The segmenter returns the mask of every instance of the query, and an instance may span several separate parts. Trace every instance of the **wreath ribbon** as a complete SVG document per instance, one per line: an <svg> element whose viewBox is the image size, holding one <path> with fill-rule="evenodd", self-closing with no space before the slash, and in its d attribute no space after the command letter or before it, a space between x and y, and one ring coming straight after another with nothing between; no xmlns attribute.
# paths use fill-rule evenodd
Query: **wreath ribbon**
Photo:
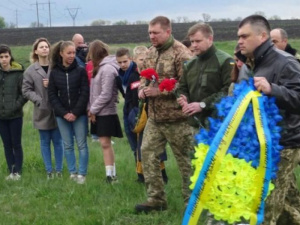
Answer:
<svg viewBox="0 0 300 225"><path fill-rule="evenodd" d="M231 109L225 119L213 140L210 146L202 167L200 171L182 222L183 225L192 225L197 224L199 217L208 198L208 194L213 183L215 177L238 128L251 100L253 103L253 109L257 133L260 144L260 164L257 170L259 175L257 177L256 182L260 185L255 194L255 199L251 208L251 217L250 221L251 225L259 224L263 221L264 207L264 200L267 195L269 184L271 177L271 149L272 143L269 130L267 124L264 108L262 95L248 86L248 87L243 90Z"/></svg>

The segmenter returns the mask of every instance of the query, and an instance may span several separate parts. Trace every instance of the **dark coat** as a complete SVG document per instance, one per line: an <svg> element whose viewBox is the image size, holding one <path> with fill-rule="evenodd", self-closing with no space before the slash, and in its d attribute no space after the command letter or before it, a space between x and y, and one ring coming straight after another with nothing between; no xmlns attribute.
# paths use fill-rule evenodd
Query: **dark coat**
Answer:
<svg viewBox="0 0 300 225"><path fill-rule="evenodd" d="M89 88L86 70L77 64L75 59L72 64L66 69L62 64L58 64L51 71L49 80L48 91L49 100L54 110L56 116L64 117L68 113L72 113L78 117L86 114L87 110L87 106L89 99Z"/></svg>
<svg viewBox="0 0 300 225"><path fill-rule="evenodd" d="M274 48L270 40L268 40L254 50L254 68L251 69L248 65L244 64L239 75L239 80L246 79L253 74L256 77L265 77L271 85L272 90L270 95L275 97L277 105L281 111L285 125L282 133L281 144L286 148L295 148L300 146L300 65L293 56L283 51ZM247 61L238 51L237 57L245 62Z"/></svg>
<svg viewBox="0 0 300 225"><path fill-rule="evenodd" d="M126 89L125 98L124 108L123 111L125 115L128 115L132 108L137 107L138 107L138 88L140 84L140 76L137 70L137 66L135 62L133 62L133 66L130 72L130 75L128 81L128 85ZM125 72L120 69L119 70L119 75Z"/></svg>
<svg viewBox="0 0 300 225"><path fill-rule="evenodd" d="M23 116L23 111L22 109L27 100L23 97L22 92L23 71L24 72L23 66L13 61L10 71L4 71L0 66L0 119L13 119L18 118Z"/></svg>

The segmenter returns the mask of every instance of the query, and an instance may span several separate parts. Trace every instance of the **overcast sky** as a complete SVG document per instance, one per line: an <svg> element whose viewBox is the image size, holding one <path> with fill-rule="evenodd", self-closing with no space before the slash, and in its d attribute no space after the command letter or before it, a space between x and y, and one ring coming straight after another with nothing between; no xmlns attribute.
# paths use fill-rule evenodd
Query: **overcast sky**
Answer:
<svg viewBox="0 0 300 225"><path fill-rule="evenodd" d="M99 19L112 21L112 23L122 20L126 20L132 23L139 20L148 21L158 15L163 15L175 20L179 17L186 17L190 20L198 20L202 19L202 13L206 13L210 15L212 19L229 18L233 20L238 17L245 17L258 11L264 12L267 18L276 15L283 19L300 18L300 0L244 0L242 1L234 0L145 0L0 0L0 16L4 17L5 22L17 24L20 27L29 27L30 24L37 21L37 10L36 3L38 3L39 22L48 27L50 23L49 10L49 3L50 1L51 21L52 26L73 26L73 21L68 11L74 16L77 13L75 20L76 26L90 25L91 22Z"/></svg>

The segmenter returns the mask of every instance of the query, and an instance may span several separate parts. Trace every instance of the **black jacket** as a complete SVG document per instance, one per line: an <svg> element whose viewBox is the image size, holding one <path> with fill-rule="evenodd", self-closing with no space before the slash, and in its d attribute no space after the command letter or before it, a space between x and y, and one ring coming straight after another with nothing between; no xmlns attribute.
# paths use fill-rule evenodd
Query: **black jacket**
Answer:
<svg viewBox="0 0 300 225"><path fill-rule="evenodd" d="M284 124L281 140L281 144L286 148L295 148L300 146L300 65L293 56L283 51L276 49L273 45L270 40L268 40L254 50L254 68L250 69L246 64L242 67L238 80L245 79L252 73L256 77L265 77L271 85L272 91L270 95L276 97L276 103L280 110L283 116ZM238 58L246 62L244 57L239 53L236 54Z"/></svg>
<svg viewBox="0 0 300 225"><path fill-rule="evenodd" d="M49 100L54 110L56 116L62 117L68 113L72 113L78 117L82 115L86 114L88 101L89 101L89 88L86 70L77 64L75 59L72 64L66 69L62 64L59 64L53 68L50 74L48 89Z"/></svg>
<svg viewBox="0 0 300 225"><path fill-rule="evenodd" d="M297 53L297 50L293 48L292 48L290 44L287 44L287 45L284 51L287 52L296 57L296 59L300 64L300 60L299 57Z"/></svg>
<svg viewBox="0 0 300 225"><path fill-rule="evenodd" d="M137 66L135 62L133 62L133 67L131 68L131 72L128 80L128 84L126 88L125 96L125 101L123 111L125 115L128 115L132 108L137 107L138 107L138 88L140 84L140 76L137 70ZM120 67L119 72L119 74L123 74L125 73ZM122 82L119 75L117 78L119 78L121 82ZM122 83L118 85L122 87Z"/></svg>

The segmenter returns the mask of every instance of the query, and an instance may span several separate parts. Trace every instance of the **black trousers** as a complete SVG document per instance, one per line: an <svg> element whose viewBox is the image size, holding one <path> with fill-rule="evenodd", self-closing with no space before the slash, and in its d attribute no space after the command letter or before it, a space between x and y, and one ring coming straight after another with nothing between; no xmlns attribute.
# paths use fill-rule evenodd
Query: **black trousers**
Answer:
<svg viewBox="0 0 300 225"><path fill-rule="evenodd" d="M7 160L8 169L10 173L21 173L23 161L23 151L21 143L22 129L23 119L24 118L20 117L18 118L6 120L0 119L0 134L2 139L5 152L6 162Z"/></svg>

